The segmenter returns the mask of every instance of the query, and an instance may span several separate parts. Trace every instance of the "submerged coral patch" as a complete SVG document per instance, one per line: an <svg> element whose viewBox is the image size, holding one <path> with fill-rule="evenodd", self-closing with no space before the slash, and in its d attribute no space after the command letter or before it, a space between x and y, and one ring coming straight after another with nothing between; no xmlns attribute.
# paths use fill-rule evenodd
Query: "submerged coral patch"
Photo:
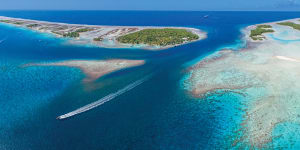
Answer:
<svg viewBox="0 0 300 150"><path fill-rule="evenodd" d="M237 51L223 50L212 54L219 57L208 57L190 68L190 75L184 82L190 87L186 89L193 95L201 99L215 95L225 95L229 93L235 93L243 96L240 101L246 108L238 110L240 114L244 114L243 119L231 120L238 126L236 131L232 131L232 138L226 141L232 143L232 147L241 148L264 148L268 149L273 147L286 148L296 148L300 137L295 135L295 131L299 133L300 115L300 92L300 42L295 41L291 42L283 42L272 37L279 37L283 34L285 39L300 39L300 32L291 28L280 26L275 23L269 23L271 26L263 26L259 25L249 27L244 30L248 47ZM248 30L254 28L268 28L274 26L273 30L270 36L266 36L264 41L258 43L252 40L249 36L253 30Z"/></svg>

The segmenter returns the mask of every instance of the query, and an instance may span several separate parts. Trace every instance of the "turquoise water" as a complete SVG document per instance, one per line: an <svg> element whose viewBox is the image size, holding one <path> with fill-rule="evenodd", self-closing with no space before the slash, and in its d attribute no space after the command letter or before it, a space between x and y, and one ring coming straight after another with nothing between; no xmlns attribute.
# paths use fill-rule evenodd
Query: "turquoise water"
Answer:
<svg viewBox="0 0 300 150"><path fill-rule="evenodd" d="M208 32L208 38L204 40L162 51L151 51L136 49L108 49L66 44L65 40L56 38L48 35L3 25L0 26L0 57L0 149L16 149L20 150L37 149L140 149L215 149L230 148L232 140L231 136L239 136L232 132L239 128L239 124L242 120L241 109L245 100L237 94L213 95L206 100L194 98L182 88L181 82L185 75L188 67L207 55L224 47L236 49L244 46L240 40L241 35L240 28L252 24L275 21L299 17L299 13L291 12L162 12L140 11L0 11L0 15L32 19L79 24L161 26L185 26L199 28ZM78 59L110 59L112 58L137 59L147 60L145 65L115 72L90 83L81 82L85 75L79 69L64 67L22 67L26 63ZM95 101L126 86L131 83L155 71L152 78L141 85L93 110L62 121L56 120L56 117ZM279 140L278 144L286 143ZM294 130L300 129L296 125ZM208 18L202 17L209 14Z"/></svg>

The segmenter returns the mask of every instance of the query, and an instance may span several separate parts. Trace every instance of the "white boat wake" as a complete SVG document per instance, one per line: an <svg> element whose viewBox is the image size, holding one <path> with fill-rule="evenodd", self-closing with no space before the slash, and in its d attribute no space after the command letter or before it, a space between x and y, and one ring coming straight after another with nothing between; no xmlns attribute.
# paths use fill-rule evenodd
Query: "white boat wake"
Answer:
<svg viewBox="0 0 300 150"><path fill-rule="evenodd" d="M6 39L2 39L4 40L0 40L0 43L4 42Z"/></svg>
<svg viewBox="0 0 300 150"><path fill-rule="evenodd" d="M60 120L68 118L76 115L87 111L97 107L115 98L116 97L121 95L129 91L143 83L149 79L152 75L149 75L145 77L130 84L114 93L112 93L94 102L84 106L66 114L59 116L56 118Z"/></svg>

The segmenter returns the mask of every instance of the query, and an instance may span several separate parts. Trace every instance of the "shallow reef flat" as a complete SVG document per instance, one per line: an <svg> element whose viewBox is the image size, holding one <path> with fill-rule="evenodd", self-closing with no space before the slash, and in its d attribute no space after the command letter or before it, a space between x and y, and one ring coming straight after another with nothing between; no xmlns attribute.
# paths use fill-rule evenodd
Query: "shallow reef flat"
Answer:
<svg viewBox="0 0 300 150"><path fill-rule="evenodd" d="M193 28L181 27L158 27L144 26L146 27L138 26L110 26L90 25L70 24L53 22L41 21L27 19L15 18L0 16L0 23L3 23L13 25L17 27L21 27L32 30L37 31L44 33L49 33L54 35L58 37L62 37L69 38L69 42L73 44L89 45L93 45L106 48L137 48L151 50L161 50L192 42L206 38L206 33L198 29ZM136 42L138 43L123 43L118 40L119 38L124 36L142 31L152 30L165 29L174 29L173 33L170 33L170 35L175 35L174 39L178 40L173 42L163 45L158 45ZM194 36L197 36L197 38L190 39L189 37L176 37L180 30L182 33L182 29L188 33L190 33ZM153 40L158 37L147 37L147 40ZM167 39L156 39L159 41ZM163 34L165 32L162 30ZM137 40L136 38L132 40ZM177 42L180 41L180 43Z"/></svg>
<svg viewBox="0 0 300 150"><path fill-rule="evenodd" d="M204 100L214 100L207 98L217 94L234 93L243 97L241 101L243 104L243 108L239 108L241 114L243 114L241 119L232 120L238 128L231 131L230 138L226 138L227 143L231 143L230 148L270 149L274 148L289 149L295 149L300 148L300 132L300 35L300 30L282 24L282 22L292 22L300 25L300 19L293 19L290 20L263 24L250 26L243 30L244 35L244 39L247 43L247 47L239 50L233 50L227 49L216 52L189 68L189 74L185 81L186 89L195 97ZM268 32L256 34L254 39L250 34L259 27L261 28L266 27L274 31Z"/></svg>
<svg viewBox="0 0 300 150"><path fill-rule="evenodd" d="M41 63L33 63L24 65L24 67L37 66L60 66L73 67L81 69L87 76L84 80L86 82L90 82L95 80L105 75L118 70L131 67L142 65L145 63L144 60L134 60L116 59L113 59L109 60L69 60L57 62Z"/></svg>

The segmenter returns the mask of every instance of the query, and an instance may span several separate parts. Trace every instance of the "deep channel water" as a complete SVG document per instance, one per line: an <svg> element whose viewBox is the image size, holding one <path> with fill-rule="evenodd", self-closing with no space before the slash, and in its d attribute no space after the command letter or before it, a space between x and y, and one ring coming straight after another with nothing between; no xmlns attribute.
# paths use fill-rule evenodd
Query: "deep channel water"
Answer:
<svg viewBox="0 0 300 150"><path fill-rule="evenodd" d="M294 12L204 12L112 11L0 11L1 16L80 24L142 26L182 26L198 28L208 32L208 38L204 40L161 51L151 51L135 49L109 49L65 44L64 39L58 39L48 35L0 24L0 145L0 149L36 150L47 149L156 149L210 149L231 147L231 143L226 141L237 134L231 132L237 129L243 115L239 109L243 108L243 102L247 100L236 94L231 93L220 95L212 95L204 100L195 98L182 87L182 79L186 76L187 68L204 57L223 47L231 47L236 49L244 45L241 41L241 28L253 24L276 21L300 17L300 13ZM145 65L115 72L90 83L81 82L85 75L79 69L66 67L22 67L26 63L78 59L90 60L111 58L142 59L146 61ZM152 77L141 85L95 109L62 121L56 119L56 117L95 101L151 73L155 73ZM299 126L294 125L295 131L299 131ZM286 144L290 141L282 141ZM205 14L210 17L204 18Z"/></svg>

